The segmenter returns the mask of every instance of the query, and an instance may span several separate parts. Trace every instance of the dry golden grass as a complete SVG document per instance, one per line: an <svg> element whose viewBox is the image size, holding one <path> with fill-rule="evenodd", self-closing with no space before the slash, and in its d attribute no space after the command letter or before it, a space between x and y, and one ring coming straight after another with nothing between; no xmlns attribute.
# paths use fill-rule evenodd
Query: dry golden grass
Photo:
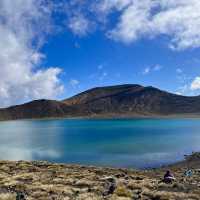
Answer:
<svg viewBox="0 0 200 200"><path fill-rule="evenodd" d="M120 197L130 197L130 199L133 195L133 194L127 187L123 185L121 185L117 186L117 189L115 190L115 194Z"/></svg>
<svg viewBox="0 0 200 200"><path fill-rule="evenodd" d="M6 194L0 194L0 200L16 200L16 195L14 194L4 193Z"/></svg>
<svg viewBox="0 0 200 200"><path fill-rule="evenodd" d="M138 200L136 199L145 200L200 200L200 174L197 170L191 178L187 180L183 180L183 174L185 169L179 168L174 168L174 173L177 179L173 184L166 184L161 182L161 177L163 176L164 170L137 171L131 170L106 168L86 167L75 165L66 165L52 164L44 162L14 162L0 161L0 200L16 200L16 190L26 194L27 200L94 200ZM116 189L111 193L106 193L110 184L108 177L112 177L115 181Z"/></svg>

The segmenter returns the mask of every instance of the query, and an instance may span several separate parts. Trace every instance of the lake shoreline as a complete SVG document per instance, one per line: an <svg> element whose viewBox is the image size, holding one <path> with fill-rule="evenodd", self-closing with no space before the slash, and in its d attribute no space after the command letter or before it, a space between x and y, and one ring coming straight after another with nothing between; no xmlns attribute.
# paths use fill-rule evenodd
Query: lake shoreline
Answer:
<svg viewBox="0 0 200 200"><path fill-rule="evenodd" d="M77 116L55 117L49 117L35 118L31 118L13 119L7 119L9 120L0 119L0 122L18 121L29 120L67 120L67 119L72 120L78 120L76 119L85 120L124 120L144 119L200 119L200 114L192 114L188 113L190 114L186 114L160 115L121 115L117 115L113 114L109 115L100 115L82 116Z"/></svg>
<svg viewBox="0 0 200 200"><path fill-rule="evenodd" d="M194 153L185 157L185 160L171 165L159 168L146 170L124 169L101 167L74 165L51 163L43 161L20 161L16 162L12 161L0 161L0 200L11 200L16 198L16 194L21 192L24 195L29 199L48 200L46 199L81 200L98 200L103 199L118 200L147 199L167 199L171 200L180 199L185 199L198 200L200 193L200 169L198 168L200 165L200 153ZM163 175L167 169L170 169L176 178L176 181L172 184L166 184L162 183L162 179ZM188 169L188 168L193 170L193 176L188 178L184 177L184 171Z"/></svg>

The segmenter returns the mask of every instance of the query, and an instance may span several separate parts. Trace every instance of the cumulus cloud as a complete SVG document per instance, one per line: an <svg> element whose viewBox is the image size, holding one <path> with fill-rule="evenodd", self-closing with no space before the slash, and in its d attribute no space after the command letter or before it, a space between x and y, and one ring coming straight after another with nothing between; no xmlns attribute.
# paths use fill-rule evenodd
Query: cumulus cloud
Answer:
<svg viewBox="0 0 200 200"><path fill-rule="evenodd" d="M94 1L92 2L88 0L83 1L77 0L69 0L67 12L69 17L69 28L77 35L85 35L95 30L91 26L95 24L98 28L97 29L103 30L110 39L123 42L128 44L136 41L142 38L149 38L151 39L160 36L166 36L169 40L169 47L174 50L181 50L200 47L200 0L180 0L176 1L172 0L108 0ZM103 23L103 29L101 26Z"/></svg>
<svg viewBox="0 0 200 200"><path fill-rule="evenodd" d="M113 11L113 9L120 11L129 5L131 5L129 4L133 1L131 0L104 0L100 1L100 2L96 4L96 8L98 12L106 14L110 14L108 13Z"/></svg>
<svg viewBox="0 0 200 200"><path fill-rule="evenodd" d="M59 11L61 13L64 15L64 19L65 23L64 23L71 32L75 35L81 37L85 36L90 33L94 31L96 27L96 23L97 19L95 15L94 17L94 7L92 10L93 5L95 5L97 4L88 0L83 1L81 0L61 0L62 3L61 4ZM54 3L57 4L57 3L58 2Z"/></svg>
<svg viewBox="0 0 200 200"><path fill-rule="evenodd" d="M51 67L46 69L40 68L41 60L45 57L39 50L43 42L45 35L51 30L51 8L42 0L0 0L0 52L1 50L0 59L0 107L21 103L29 100L41 98L54 98L61 92L63 88L58 77L61 72L61 69L56 67Z"/></svg>
<svg viewBox="0 0 200 200"><path fill-rule="evenodd" d="M190 88L190 89L194 91L195 90L199 90L200 88L200 77L196 77L192 82Z"/></svg>
<svg viewBox="0 0 200 200"><path fill-rule="evenodd" d="M170 37L170 42L169 47L178 50L182 50L187 48L191 48L200 47L200 11L199 13L200 5L200 0L181 0L177 1L167 0L132 0L125 9L122 10L119 21L115 28L108 32L108 36L112 39L129 43L133 42L141 38L152 38L160 35L164 35Z"/></svg>
<svg viewBox="0 0 200 200"><path fill-rule="evenodd" d="M71 17L69 20L68 26L74 34L79 36L83 36L87 35L87 34L90 30L90 22L87 18L82 15L78 15Z"/></svg>
<svg viewBox="0 0 200 200"><path fill-rule="evenodd" d="M42 62L45 57L40 50L47 34L51 32L52 24L51 20L53 12L52 7L56 8L56 12L64 14L67 19L67 26L75 35L84 36L93 31L99 29L105 33L110 39L130 44L142 38L153 38L166 35L169 40L168 46L174 50L181 50L200 47L200 0L181 0L177 1L171 0L99 0L92 2L88 0L83 1L79 0L70 0L68 1L62 0L57 3L55 1L45 0L0 0L0 101L0 107L21 103L29 100L41 98L54 98L62 92L63 87L59 78L62 69L55 67L46 68L42 67ZM161 66L157 66L144 69L144 75L152 71L159 71ZM198 76L191 85L192 90L197 89ZM104 71L100 77L101 80L108 76ZM72 84L78 85L74 80Z"/></svg>

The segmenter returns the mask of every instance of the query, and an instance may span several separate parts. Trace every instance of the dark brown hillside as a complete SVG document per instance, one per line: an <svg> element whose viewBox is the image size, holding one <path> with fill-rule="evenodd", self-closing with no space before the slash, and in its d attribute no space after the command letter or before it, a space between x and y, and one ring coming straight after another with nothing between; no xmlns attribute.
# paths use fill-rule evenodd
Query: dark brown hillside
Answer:
<svg viewBox="0 0 200 200"><path fill-rule="evenodd" d="M130 84L124 84L126 85L122 85L103 87L99 87L88 90L72 97L63 101L64 102L68 105L79 104L83 104L87 103L91 101L97 100L101 98L104 98L109 97L109 96L118 94L122 92L129 91L135 92L144 88L143 86Z"/></svg>
<svg viewBox="0 0 200 200"><path fill-rule="evenodd" d="M88 112L92 114L101 114L112 113L125 114L132 115L130 114L147 115L155 114L160 115L178 114L187 113L200 113L200 97L187 97L173 94L151 87L144 87L137 85L124 85L120 86L117 86L101 88L97 88L80 94L67 100L62 101L68 104L67 105L78 105Z"/></svg>
<svg viewBox="0 0 200 200"><path fill-rule="evenodd" d="M71 107L66 106L64 103L58 101L48 100L37 100L21 105L13 106L8 108L2 109L0 111L0 120L7 120L24 119L41 118L60 117L64 117L65 115L65 113L71 113L75 112L73 108Z"/></svg>
<svg viewBox="0 0 200 200"><path fill-rule="evenodd" d="M163 91L153 87L145 87L138 85L125 85L102 87L91 89L70 98L62 101L42 100L38 100L28 103L3 109L0 109L0 120L29 119L35 118L74 117L122 117L135 117L146 116L150 117L155 116L165 116L176 115L183 116L188 115L193 116L200 116L200 96L192 97L181 96Z"/></svg>

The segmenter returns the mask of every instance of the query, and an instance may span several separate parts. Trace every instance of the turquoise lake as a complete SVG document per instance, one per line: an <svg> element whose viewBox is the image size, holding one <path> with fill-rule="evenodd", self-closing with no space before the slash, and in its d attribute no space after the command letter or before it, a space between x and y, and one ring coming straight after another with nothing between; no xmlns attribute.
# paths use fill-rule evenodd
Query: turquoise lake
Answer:
<svg viewBox="0 0 200 200"><path fill-rule="evenodd" d="M0 159L9 160L46 160L54 162L69 163L103 166L140 168L155 167L166 164L173 163L184 158L184 154L188 154L194 151L200 151L200 119L153 119L95 120L64 119L62 120L30 120L18 121L0 122Z"/></svg>

